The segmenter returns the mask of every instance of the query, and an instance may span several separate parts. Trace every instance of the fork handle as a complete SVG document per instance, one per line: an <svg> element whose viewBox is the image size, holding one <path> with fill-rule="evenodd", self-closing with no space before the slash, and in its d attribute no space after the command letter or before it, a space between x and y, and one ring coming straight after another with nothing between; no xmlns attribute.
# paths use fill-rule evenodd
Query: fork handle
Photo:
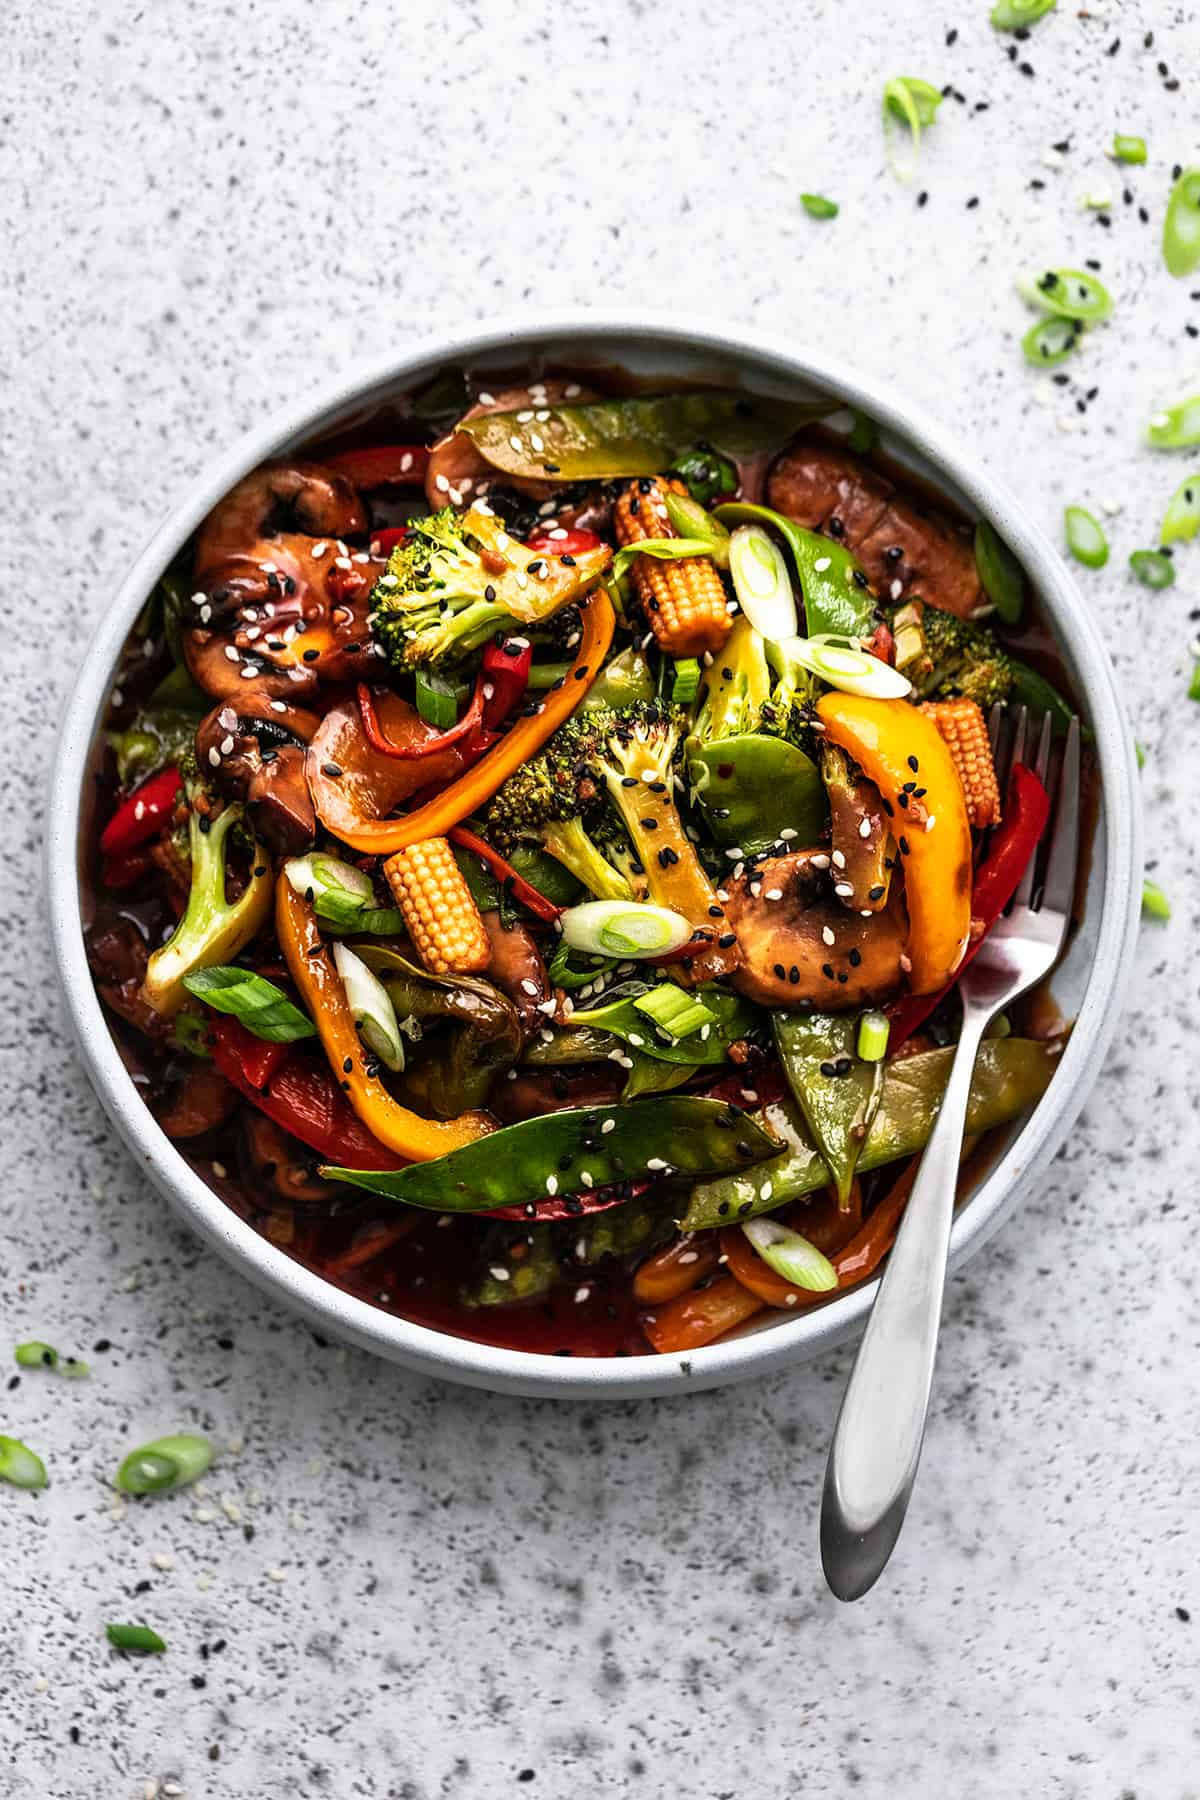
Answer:
<svg viewBox="0 0 1200 1800"><path fill-rule="evenodd" d="M925 1427L943 1297L950 1231L973 1068L991 1009L968 1009L947 1088L896 1237L842 1403L828 1460L821 1515L821 1553L827 1580L836 1596L846 1601L862 1597L883 1570L901 1529L919 1460Z"/></svg>

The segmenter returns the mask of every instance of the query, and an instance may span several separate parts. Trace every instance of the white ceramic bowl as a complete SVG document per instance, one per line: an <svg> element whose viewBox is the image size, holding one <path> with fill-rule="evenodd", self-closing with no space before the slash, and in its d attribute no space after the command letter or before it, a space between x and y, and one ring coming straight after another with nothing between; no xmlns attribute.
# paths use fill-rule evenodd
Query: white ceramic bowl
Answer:
<svg viewBox="0 0 1200 1800"><path fill-rule="evenodd" d="M978 1250L1049 1162L1073 1123L1096 1077L1115 1024L1138 923L1142 863L1133 743L1105 651L1064 563L999 481L920 408L887 384L860 375L811 349L703 321L578 313L550 318L524 316L439 337L404 357L361 369L252 431L192 487L136 563L98 626L64 719L49 809L47 848L52 937L69 1009L89 1076L126 1145L174 1208L232 1265L322 1328L420 1372L506 1392L586 1397L648 1395L711 1387L799 1362L847 1337L861 1324L876 1292L874 1281L802 1316L774 1315L731 1340L680 1357L562 1358L485 1346L408 1322L350 1296L287 1256L234 1214L194 1171L160 1130L123 1067L93 986L83 949L80 876L100 724L121 646L151 588L216 500L259 461L325 433L393 394L418 386L441 367L510 368L530 359L619 365L655 377L706 377L786 396L832 395L877 420L884 450L946 492L964 511L989 517L1025 565L1092 727L1101 781L1100 815L1091 863L1086 922L1054 980L1055 998L1077 1023L1049 1089L956 1217L951 1243L954 1265Z"/></svg>

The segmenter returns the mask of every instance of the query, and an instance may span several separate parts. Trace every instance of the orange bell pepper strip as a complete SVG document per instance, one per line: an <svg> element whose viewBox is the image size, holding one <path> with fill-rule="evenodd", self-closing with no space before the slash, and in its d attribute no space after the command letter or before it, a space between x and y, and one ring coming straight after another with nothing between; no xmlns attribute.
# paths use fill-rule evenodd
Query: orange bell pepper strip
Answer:
<svg viewBox="0 0 1200 1800"><path fill-rule="evenodd" d="M383 1146L412 1161L431 1160L495 1130L496 1121L486 1111L471 1111L445 1121L425 1119L396 1100L377 1077L367 1072L368 1060L331 955L321 939L313 910L285 878L276 882L276 931L293 983L315 1023L330 1067L359 1119Z"/></svg>
<svg viewBox="0 0 1200 1800"><path fill-rule="evenodd" d="M735 1328L763 1309L764 1302L727 1274L700 1290L686 1292L641 1318L642 1329L654 1349L662 1354L688 1351L705 1345Z"/></svg>
<svg viewBox="0 0 1200 1800"><path fill-rule="evenodd" d="M850 754L880 791L900 853L910 930L910 990L917 995L938 991L958 970L969 940L972 880L972 843L964 792L949 750L932 718L905 700L877 700L831 690L822 696L816 708L828 738Z"/></svg>

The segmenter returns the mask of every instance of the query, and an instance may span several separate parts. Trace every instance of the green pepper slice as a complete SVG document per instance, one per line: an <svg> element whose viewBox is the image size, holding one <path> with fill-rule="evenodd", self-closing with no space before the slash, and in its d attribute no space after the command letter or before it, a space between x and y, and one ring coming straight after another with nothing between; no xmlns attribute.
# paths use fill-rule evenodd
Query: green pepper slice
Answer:
<svg viewBox="0 0 1200 1800"><path fill-rule="evenodd" d="M326 1166L323 1175L417 1207L446 1212L473 1212L536 1201L546 1195L575 1193L657 1174L698 1175L724 1174L777 1154L778 1144L759 1123L720 1101L687 1095L670 1095L642 1103L567 1109L509 1126L433 1160L410 1165L398 1171L368 1171Z"/></svg>
<svg viewBox="0 0 1200 1800"><path fill-rule="evenodd" d="M860 1061L856 1053L858 1019L855 1014L787 1013L776 1011L772 1020L776 1048L784 1074L818 1151L832 1175L840 1207L848 1208L854 1175L870 1127L878 1108L884 1080L884 1063Z"/></svg>
<svg viewBox="0 0 1200 1800"><path fill-rule="evenodd" d="M686 1230L711 1229L764 1213L830 1184L831 1172L815 1147L795 1101L790 1097L757 1110L753 1121L788 1145L785 1151L753 1169L695 1185L681 1227ZM857 1164L863 1172L916 1153L928 1141L948 1079L954 1046L887 1063L878 1108ZM984 1042L973 1073L966 1132L974 1135L1011 1121L1042 1097L1057 1064L1058 1046L1011 1037Z"/></svg>
<svg viewBox="0 0 1200 1800"><path fill-rule="evenodd" d="M844 544L807 529L769 507L733 501L715 508L715 516L727 526L756 521L773 526L782 536L792 556L798 576L805 609L806 636L817 637L827 634L850 637L868 637L873 632L876 604L859 563Z"/></svg>

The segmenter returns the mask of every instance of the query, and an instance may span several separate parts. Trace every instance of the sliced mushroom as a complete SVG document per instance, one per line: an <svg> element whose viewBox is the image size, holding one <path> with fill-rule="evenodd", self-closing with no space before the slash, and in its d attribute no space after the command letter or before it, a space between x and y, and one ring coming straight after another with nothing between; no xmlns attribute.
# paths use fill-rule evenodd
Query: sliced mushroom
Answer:
<svg viewBox="0 0 1200 1800"><path fill-rule="evenodd" d="M744 963L732 978L733 984L750 998L768 1007L786 1008L810 1005L828 1011L843 1010L885 998L904 985L902 964L907 942L907 918L896 886L886 910L869 915L848 914L832 890L829 852L807 849L759 862L728 886L727 916L738 934Z"/></svg>
<svg viewBox="0 0 1200 1800"><path fill-rule="evenodd" d="M217 1129L231 1117L239 1102L239 1094L215 1069L204 1063L195 1062L182 1073L180 1080L168 1082L163 1097L153 1108L156 1119L167 1136L173 1139L189 1139Z"/></svg>
<svg viewBox="0 0 1200 1800"><path fill-rule="evenodd" d="M262 1114L247 1107L242 1118L243 1138L248 1162L255 1179L268 1185L275 1195L295 1205L309 1206L326 1205L335 1198L338 1190L315 1174L315 1159L303 1144Z"/></svg>
<svg viewBox="0 0 1200 1800"><path fill-rule="evenodd" d="M272 698L260 689L220 703L202 721L196 736L197 756L201 767L228 797L245 801L255 829L271 849L282 855L295 855L310 847L315 838L316 818L305 774L305 747L321 725L318 715Z"/></svg>
<svg viewBox="0 0 1200 1800"><path fill-rule="evenodd" d="M887 906L897 852L881 797L875 784L865 779L843 750L825 740L821 747L821 770L830 806L832 874L835 895L848 911L883 911Z"/></svg>

